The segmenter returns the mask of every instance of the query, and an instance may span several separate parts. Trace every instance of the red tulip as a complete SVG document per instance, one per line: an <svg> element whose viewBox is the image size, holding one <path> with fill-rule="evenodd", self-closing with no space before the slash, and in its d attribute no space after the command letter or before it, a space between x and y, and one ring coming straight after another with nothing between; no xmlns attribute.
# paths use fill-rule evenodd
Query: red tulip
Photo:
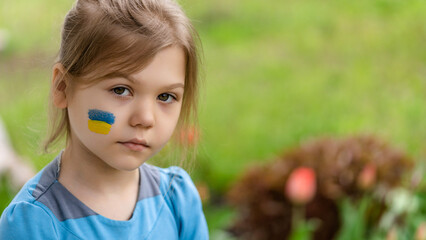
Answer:
<svg viewBox="0 0 426 240"><path fill-rule="evenodd" d="M314 196L316 192L316 176L315 172L312 168L304 167L300 167L293 170L288 179L285 188L285 193L288 198L295 204L302 205L308 203Z"/></svg>
<svg viewBox="0 0 426 240"><path fill-rule="evenodd" d="M418 227L416 232L415 239L416 240L426 240L426 222L422 222Z"/></svg>
<svg viewBox="0 0 426 240"><path fill-rule="evenodd" d="M192 126L185 129L182 129L180 133L180 140L182 143L186 143L190 145L192 145L199 141L199 132L197 128L193 126Z"/></svg>
<svg viewBox="0 0 426 240"><path fill-rule="evenodd" d="M422 168L417 168L419 169L416 169L412 175L411 180L410 186L415 189L416 188L421 184L422 180L424 175L423 170Z"/></svg>
<svg viewBox="0 0 426 240"><path fill-rule="evenodd" d="M387 240L398 240L398 233L396 228L394 227L392 227L387 234L386 239Z"/></svg>
<svg viewBox="0 0 426 240"><path fill-rule="evenodd" d="M210 198L210 192L209 188L207 184L203 182L197 182L195 185L197 189L200 196L201 200L203 204L208 202Z"/></svg>
<svg viewBox="0 0 426 240"><path fill-rule="evenodd" d="M376 166L373 164L367 164L362 170L358 176L357 182L359 187L364 190L367 190L374 186L375 182L376 182L377 172Z"/></svg>

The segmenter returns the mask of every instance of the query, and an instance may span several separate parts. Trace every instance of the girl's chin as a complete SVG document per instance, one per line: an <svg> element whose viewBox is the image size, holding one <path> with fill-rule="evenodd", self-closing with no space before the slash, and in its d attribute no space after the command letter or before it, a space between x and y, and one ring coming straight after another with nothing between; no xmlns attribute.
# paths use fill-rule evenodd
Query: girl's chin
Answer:
<svg viewBox="0 0 426 240"><path fill-rule="evenodd" d="M130 172L135 170L139 168L146 160L145 161L142 157L130 156L121 156L123 157L118 157L114 159L113 158L111 162L106 162L109 166L117 170L124 171L128 171Z"/></svg>

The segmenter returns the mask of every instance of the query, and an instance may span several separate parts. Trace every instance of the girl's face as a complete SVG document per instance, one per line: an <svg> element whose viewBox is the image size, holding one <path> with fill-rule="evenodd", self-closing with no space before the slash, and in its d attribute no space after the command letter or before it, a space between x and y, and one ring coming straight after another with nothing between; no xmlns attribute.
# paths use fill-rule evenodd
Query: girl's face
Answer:
<svg viewBox="0 0 426 240"><path fill-rule="evenodd" d="M178 121L181 109L184 91L185 69L185 55L181 48L173 46L164 49L157 53L151 63L142 70L129 76L115 77L100 81L92 85L77 88L71 93L71 97L66 99L71 131L70 150L82 157L86 156L98 158L111 167L120 170L134 170L160 150L168 141L172 135Z"/></svg>

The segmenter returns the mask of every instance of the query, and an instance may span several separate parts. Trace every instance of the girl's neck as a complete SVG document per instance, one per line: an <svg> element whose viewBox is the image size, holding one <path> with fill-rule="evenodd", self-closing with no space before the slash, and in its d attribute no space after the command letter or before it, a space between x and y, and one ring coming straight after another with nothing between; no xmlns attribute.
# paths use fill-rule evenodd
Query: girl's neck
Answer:
<svg viewBox="0 0 426 240"><path fill-rule="evenodd" d="M139 187L139 173L138 169L131 171L120 171L109 166L104 162L93 154L83 151L78 147L74 148L68 145L61 157L61 162L58 180L63 186L88 207L97 213L105 217L110 219L123 221L128 220L132 217L137 200Z"/></svg>
<svg viewBox="0 0 426 240"><path fill-rule="evenodd" d="M124 171L115 169L108 165L98 157L86 149L88 151L83 151L81 147L73 147L72 144L68 144L62 155L60 169L58 180L67 187L67 185L72 186L78 186L89 189L99 194L109 194L113 193L116 194L125 191L129 188L134 189L135 183L137 184L139 180L139 170L135 169L134 171Z"/></svg>

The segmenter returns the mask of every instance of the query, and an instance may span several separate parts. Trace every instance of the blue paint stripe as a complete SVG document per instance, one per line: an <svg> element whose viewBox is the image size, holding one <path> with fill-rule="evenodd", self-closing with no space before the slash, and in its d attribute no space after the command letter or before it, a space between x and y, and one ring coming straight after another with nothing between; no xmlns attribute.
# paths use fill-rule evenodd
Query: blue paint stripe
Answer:
<svg viewBox="0 0 426 240"><path fill-rule="evenodd" d="M115 120L115 116L112 113L95 109L90 109L88 113L89 117L90 120L94 120L101 121L105 122L111 125L113 124Z"/></svg>

